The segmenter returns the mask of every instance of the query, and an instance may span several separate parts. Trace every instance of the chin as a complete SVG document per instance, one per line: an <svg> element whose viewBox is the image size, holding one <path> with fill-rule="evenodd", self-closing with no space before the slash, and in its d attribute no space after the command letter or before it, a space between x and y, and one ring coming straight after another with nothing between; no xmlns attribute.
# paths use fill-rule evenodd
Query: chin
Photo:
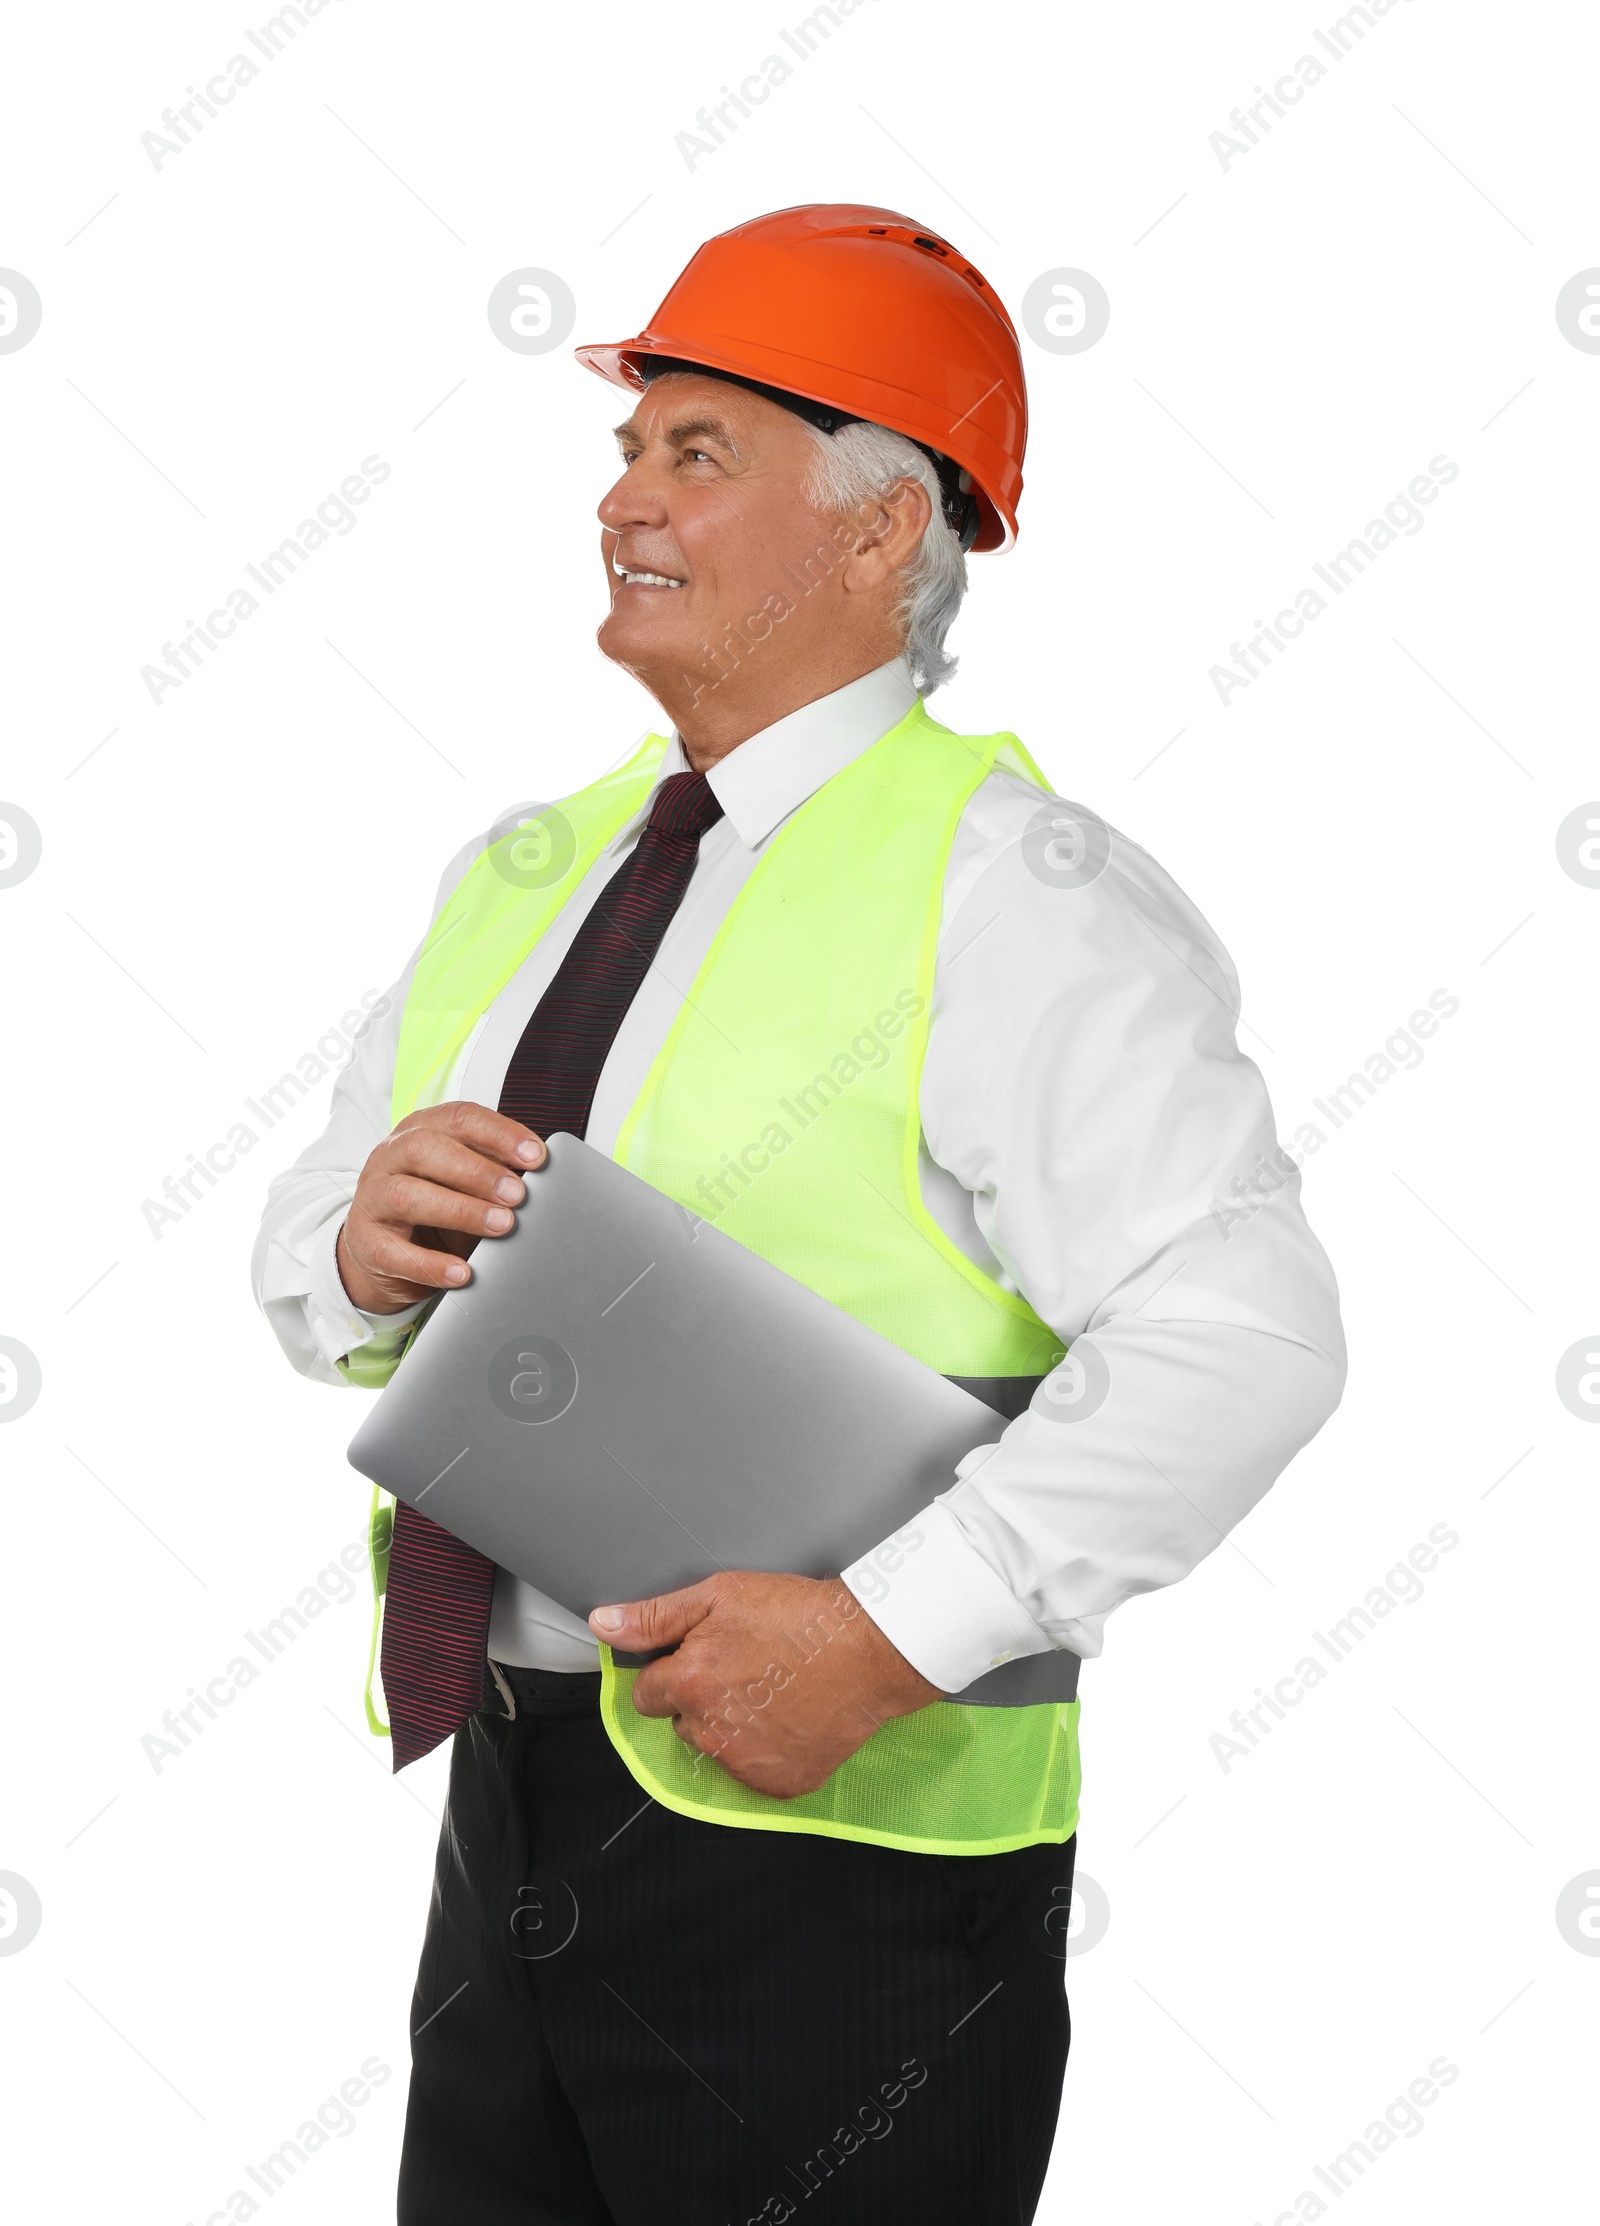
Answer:
<svg viewBox="0 0 1600 2226"><path fill-rule="evenodd" d="M621 612L614 606L597 629L596 642L605 656L633 670L641 660L655 667L672 662L691 670L704 651L704 643L663 622L664 612L658 616L647 609ZM674 644L675 632L683 637Z"/></svg>
<svg viewBox="0 0 1600 2226"><path fill-rule="evenodd" d="M680 672L690 669L683 657L663 648L659 641L648 642L632 637L627 629L619 629L607 621L598 628L595 639L601 654L632 677L660 702L659 682L668 682Z"/></svg>

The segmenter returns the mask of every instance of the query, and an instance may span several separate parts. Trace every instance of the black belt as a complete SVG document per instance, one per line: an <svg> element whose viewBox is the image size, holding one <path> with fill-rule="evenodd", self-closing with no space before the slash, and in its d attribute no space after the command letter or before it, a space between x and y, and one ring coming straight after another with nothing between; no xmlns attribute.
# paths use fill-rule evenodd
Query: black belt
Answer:
<svg viewBox="0 0 1600 2226"><path fill-rule="evenodd" d="M962 1705L1019 1706L1067 1702L1076 1698L1080 1657L1063 1649L1017 1658L985 1673L957 1697ZM529 1666L495 1664L517 1703L568 1699L598 1707L601 1686L600 1672L561 1673ZM499 1715L509 1713L486 1663L484 1706ZM617 1657L626 1664L643 1658Z"/></svg>

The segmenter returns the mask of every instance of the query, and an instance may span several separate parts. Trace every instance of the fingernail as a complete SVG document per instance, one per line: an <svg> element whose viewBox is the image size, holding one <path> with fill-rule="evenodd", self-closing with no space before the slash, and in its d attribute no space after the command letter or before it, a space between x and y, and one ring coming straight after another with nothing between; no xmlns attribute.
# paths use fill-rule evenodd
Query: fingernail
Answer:
<svg viewBox="0 0 1600 2226"><path fill-rule="evenodd" d="M591 1611L590 1622L601 1631L616 1632L622 1628L626 1619L624 1610L617 1606L604 1606Z"/></svg>
<svg viewBox="0 0 1600 2226"><path fill-rule="evenodd" d="M543 1157L544 1147L541 1141L535 1138L531 1138L519 1144L517 1151L519 1158L528 1164L537 1164Z"/></svg>
<svg viewBox="0 0 1600 2226"><path fill-rule="evenodd" d="M496 1195L512 1206L520 1204L525 1195L525 1187L519 1178L510 1175L506 1175L497 1179L495 1186Z"/></svg>
<svg viewBox="0 0 1600 2226"><path fill-rule="evenodd" d="M458 1263L446 1269L445 1274L446 1282L452 1284L461 1284L467 1280L468 1270L465 1264Z"/></svg>
<svg viewBox="0 0 1600 2226"><path fill-rule="evenodd" d="M503 1232L511 1226L513 1217L508 1208L496 1206L489 1209L485 1215L485 1224L488 1230L494 1233Z"/></svg>

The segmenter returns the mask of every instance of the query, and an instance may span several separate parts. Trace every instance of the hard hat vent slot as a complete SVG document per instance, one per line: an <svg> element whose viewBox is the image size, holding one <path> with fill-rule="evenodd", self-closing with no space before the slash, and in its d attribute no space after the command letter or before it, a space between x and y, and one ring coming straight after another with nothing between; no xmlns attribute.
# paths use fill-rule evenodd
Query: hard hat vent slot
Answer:
<svg viewBox="0 0 1600 2226"><path fill-rule="evenodd" d="M948 254L949 250L945 243L923 235L912 235L912 243L922 248L927 249L942 255Z"/></svg>

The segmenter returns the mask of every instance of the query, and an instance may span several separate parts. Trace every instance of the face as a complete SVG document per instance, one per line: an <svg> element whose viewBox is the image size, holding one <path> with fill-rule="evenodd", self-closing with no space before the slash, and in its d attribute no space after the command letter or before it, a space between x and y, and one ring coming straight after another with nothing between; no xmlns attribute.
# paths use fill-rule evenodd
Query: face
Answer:
<svg viewBox="0 0 1600 2226"><path fill-rule="evenodd" d="M693 374L668 374L653 380L629 419L615 430L623 469L598 509L611 606L596 635L603 653L635 674L681 724L715 693L717 709L782 702L786 695L820 693L843 646L863 637L862 655L893 656L898 640L866 632L885 625L906 528L896 518L869 548L853 524L814 509L803 489L817 449L809 429L791 411L725 381Z"/></svg>

